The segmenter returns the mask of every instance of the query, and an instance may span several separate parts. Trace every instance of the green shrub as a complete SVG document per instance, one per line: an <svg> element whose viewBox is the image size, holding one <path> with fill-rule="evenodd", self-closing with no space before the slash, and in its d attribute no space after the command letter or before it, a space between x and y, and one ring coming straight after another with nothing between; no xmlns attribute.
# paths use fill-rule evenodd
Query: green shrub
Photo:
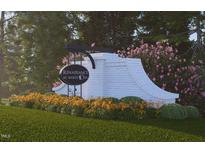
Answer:
<svg viewBox="0 0 205 154"><path fill-rule="evenodd" d="M112 97L105 97L101 99L105 101L110 101L114 103L119 103L120 100L118 98Z"/></svg>
<svg viewBox="0 0 205 154"><path fill-rule="evenodd" d="M41 109L42 110L46 110L46 109L49 104L46 103L42 103L41 106L40 110Z"/></svg>
<svg viewBox="0 0 205 154"><path fill-rule="evenodd" d="M126 110L120 111L118 113L118 119L121 120L129 120L127 121L133 120L137 117L135 117L135 112L133 110L129 109L124 109Z"/></svg>
<svg viewBox="0 0 205 154"><path fill-rule="evenodd" d="M133 112L135 112L135 119L140 120L145 118L146 116L146 111L145 110L137 109Z"/></svg>
<svg viewBox="0 0 205 154"><path fill-rule="evenodd" d="M18 102L10 102L9 105L12 106L19 106L20 103Z"/></svg>
<svg viewBox="0 0 205 154"><path fill-rule="evenodd" d="M71 114L71 112L72 108L70 106L66 105L64 106L62 106L61 109L61 113L67 114Z"/></svg>
<svg viewBox="0 0 205 154"><path fill-rule="evenodd" d="M140 98L135 96L126 96L128 97L124 97L120 99L121 102L128 103L138 103L144 101Z"/></svg>
<svg viewBox="0 0 205 154"><path fill-rule="evenodd" d="M159 109L153 108L147 108L146 111L146 117L148 118L155 119L153 118L158 118L159 116L159 112L160 114Z"/></svg>
<svg viewBox="0 0 205 154"><path fill-rule="evenodd" d="M33 108L33 104L35 103L27 102L29 103L19 102L11 102L9 103L11 107L12 106L22 107L29 108Z"/></svg>
<svg viewBox="0 0 205 154"><path fill-rule="evenodd" d="M196 118L200 117L200 114L197 108L193 106L186 106L185 109L186 109L188 114L188 118Z"/></svg>
<svg viewBox="0 0 205 154"><path fill-rule="evenodd" d="M44 109L47 111L53 112L57 112L57 105L46 105L48 106Z"/></svg>
<svg viewBox="0 0 205 154"><path fill-rule="evenodd" d="M118 112L120 111L114 110L106 110L101 108L97 108L97 109L91 111L87 111L87 110L86 108L84 113L83 113L85 117L90 117L100 119L107 119L111 120L109 119L115 120L113 119L118 119Z"/></svg>
<svg viewBox="0 0 205 154"><path fill-rule="evenodd" d="M165 104L167 105L163 105L160 109L160 117L168 119L184 119L188 117L187 110L185 109L186 108L178 104Z"/></svg>
<svg viewBox="0 0 205 154"><path fill-rule="evenodd" d="M109 119L110 117L108 115L108 111L104 109L96 109L95 111L91 113L91 116L95 117L93 118L105 119Z"/></svg>
<svg viewBox="0 0 205 154"><path fill-rule="evenodd" d="M33 106L34 109L41 109L42 108L42 104L38 102L39 103L34 103Z"/></svg>
<svg viewBox="0 0 205 154"><path fill-rule="evenodd" d="M56 112L61 113L61 110L62 106L61 105L57 105Z"/></svg>
<svg viewBox="0 0 205 154"><path fill-rule="evenodd" d="M28 103L23 103L23 106L27 108L32 108L34 103L32 102L26 102Z"/></svg>
<svg viewBox="0 0 205 154"><path fill-rule="evenodd" d="M83 113L83 111L84 109L80 107L73 107L71 110L71 115L81 116Z"/></svg>

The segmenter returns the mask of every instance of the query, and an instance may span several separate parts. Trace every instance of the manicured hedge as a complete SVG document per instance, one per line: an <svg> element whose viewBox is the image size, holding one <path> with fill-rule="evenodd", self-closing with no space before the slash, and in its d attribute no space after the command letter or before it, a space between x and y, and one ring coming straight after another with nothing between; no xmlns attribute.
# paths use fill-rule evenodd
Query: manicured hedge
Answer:
<svg viewBox="0 0 205 154"><path fill-rule="evenodd" d="M173 119L186 119L188 116L188 114L185 108L182 106L178 104L166 104L168 105L163 105L160 109L160 115L162 118Z"/></svg>
<svg viewBox="0 0 205 154"><path fill-rule="evenodd" d="M127 96L120 99L121 102L130 103L138 103L144 101L140 98L135 96Z"/></svg>
<svg viewBox="0 0 205 154"><path fill-rule="evenodd" d="M106 97L102 98L102 100L114 102L112 103L119 103L121 101L117 98L113 97Z"/></svg>
<svg viewBox="0 0 205 154"><path fill-rule="evenodd" d="M163 105L160 109L160 115L162 118L173 119L181 119L192 118L196 118L200 117L200 114L197 108L193 106L183 106L179 104L166 104L168 105Z"/></svg>
<svg viewBox="0 0 205 154"><path fill-rule="evenodd" d="M186 108L188 116L188 118L196 118L200 117L200 114L197 108L193 106L187 106L184 108Z"/></svg>

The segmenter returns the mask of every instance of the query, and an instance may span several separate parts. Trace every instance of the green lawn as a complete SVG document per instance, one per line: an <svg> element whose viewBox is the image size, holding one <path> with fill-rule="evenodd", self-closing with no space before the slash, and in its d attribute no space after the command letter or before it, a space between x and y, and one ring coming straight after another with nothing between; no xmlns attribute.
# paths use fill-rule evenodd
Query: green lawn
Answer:
<svg viewBox="0 0 205 154"><path fill-rule="evenodd" d="M37 110L22 108L6 106L0 106L0 141L205 141L205 119L198 119L178 121L170 120L161 120L157 119L151 120L144 120L133 122L127 122L91 119L72 116L49 112Z"/></svg>

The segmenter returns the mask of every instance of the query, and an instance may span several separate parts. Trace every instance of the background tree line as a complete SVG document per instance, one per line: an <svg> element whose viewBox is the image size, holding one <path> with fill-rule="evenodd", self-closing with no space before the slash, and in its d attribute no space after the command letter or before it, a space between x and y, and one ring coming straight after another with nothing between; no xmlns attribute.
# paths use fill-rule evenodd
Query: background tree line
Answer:
<svg viewBox="0 0 205 154"><path fill-rule="evenodd" d="M185 58L191 58L191 54L187 51L194 43L189 39L191 31L197 27L198 22L201 29L204 29L204 16L199 12L2 12L0 21L1 25L0 30L0 57L1 69L0 75L1 83L0 90L1 96L6 97L12 94L17 94L29 91L38 91L43 92L50 91L52 87L52 83L57 79L56 65L61 62L61 58L67 54L63 47L67 44L76 44L89 45L95 41L96 47L108 48L115 50L121 49L133 44L139 44L140 41L151 43L155 43L157 41L167 41L179 50L179 54L184 54L188 56Z"/></svg>

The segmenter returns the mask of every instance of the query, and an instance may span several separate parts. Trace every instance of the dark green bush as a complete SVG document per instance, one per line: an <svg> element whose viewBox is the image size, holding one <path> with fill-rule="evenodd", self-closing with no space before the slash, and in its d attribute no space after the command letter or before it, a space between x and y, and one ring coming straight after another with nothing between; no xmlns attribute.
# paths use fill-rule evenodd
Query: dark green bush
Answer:
<svg viewBox="0 0 205 154"><path fill-rule="evenodd" d="M147 108L146 111L146 118L151 118L152 119L160 117L159 116L159 109L153 108Z"/></svg>
<svg viewBox="0 0 205 154"><path fill-rule="evenodd" d="M46 109L49 104L43 103L42 102L40 110L41 109L42 110L46 110Z"/></svg>
<svg viewBox="0 0 205 154"><path fill-rule="evenodd" d="M46 105L48 106L44 109L47 111L53 112L57 112L57 105Z"/></svg>
<svg viewBox="0 0 205 154"><path fill-rule="evenodd" d="M26 103L20 102L11 102L9 103L11 107L12 106L22 107L29 108L33 108L33 104L35 103L29 103L31 102Z"/></svg>
<svg viewBox="0 0 205 154"><path fill-rule="evenodd" d="M102 119L106 119L110 118L107 113L108 113L108 111L103 109L95 109L97 110L93 112L92 115L93 116L96 118Z"/></svg>
<svg viewBox="0 0 205 154"><path fill-rule="evenodd" d="M29 108L33 108L33 104L35 103L31 102L26 102L28 103L23 103L24 105L24 107Z"/></svg>
<svg viewBox="0 0 205 154"><path fill-rule="evenodd" d="M140 98L135 96L126 96L128 97L124 97L120 99L121 102L128 103L138 103L144 101Z"/></svg>
<svg viewBox="0 0 205 154"><path fill-rule="evenodd" d="M81 116L83 113L84 109L80 107L73 107L71 110L71 115Z"/></svg>
<svg viewBox="0 0 205 154"><path fill-rule="evenodd" d="M200 114L197 108L193 106L186 106L185 109L186 109L188 114L188 118L196 118L200 117Z"/></svg>
<svg viewBox="0 0 205 154"><path fill-rule="evenodd" d="M102 100L114 102L112 103L119 103L120 100L118 98L112 97L106 97L102 98Z"/></svg>
<svg viewBox="0 0 205 154"><path fill-rule="evenodd" d="M145 119L146 115L146 112L147 111L138 109L134 111L135 115L135 119L139 120L144 119Z"/></svg>
<svg viewBox="0 0 205 154"><path fill-rule="evenodd" d="M111 119L115 120L113 119L118 119L118 111L114 110L116 111L112 110L108 110L110 111L100 108L94 110L93 111L88 113L89 112L84 112L84 116L87 117L89 117L101 119Z"/></svg>
<svg viewBox="0 0 205 154"><path fill-rule="evenodd" d="M89 112L89 117L97 118L102 119L109 119L110 118L107 113L109 112L103 109L96 109L96 110L90 113Z"/></svg>
<svg viewBox="0 0 205 154"><path fill-rule="evenodd" d="M56 109L56 112L61 113L61 110L62 106L60 105L58 105Z"/></svg>
<svg viewBox="0 0 205 154"><path fill-rule="evenodd" d="M67 114L71 114L71 112L72 108L70 106L66 105L64 106L62 106L61 109L61 113Z"/></svg>
<svg viewBox="0 0 205 154"><path fill-rule="evenodd" d="M121 120L129 120L127 121L133 120L137 117L135 117L135 112L132 112L134 111L130 109L126 109L122 111L119 111L118 114L118 119Z"/></svg>
<svg viewBox="0 0 205 154"><path fill-rule="evenodd" d="M42 108L42 104L38 102L36 103L34 103L33 106L34 109L41 109Z"/></svg>
<svg viewBox="0 0 205 154"><path fill-rule="evenodd" d="M20 102L10 102L9 105L12 106L19 106Z"/></svg>
<svg viewBox="0 0 205 154"><path fill-rule="evenodd" d="M163 105L160 109L160 117L168 119L184 119L188 117L187 111L186 108L178 104L165 104L167 105Z"/></svg>

